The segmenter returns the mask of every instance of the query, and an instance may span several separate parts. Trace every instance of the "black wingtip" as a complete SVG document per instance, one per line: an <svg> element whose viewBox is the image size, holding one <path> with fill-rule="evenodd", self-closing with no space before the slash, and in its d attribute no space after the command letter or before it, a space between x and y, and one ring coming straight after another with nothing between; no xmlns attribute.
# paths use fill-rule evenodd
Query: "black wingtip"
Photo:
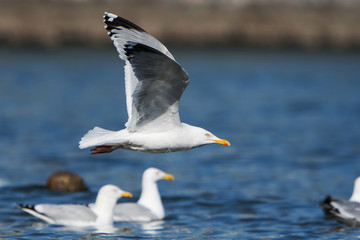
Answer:
<svg viewBox="0 0 360 240"><path fill-rule="evenodd" d="M327 195L323 201L324 204L330 204L332 200L332 197L329 195Z"/></svg>
<svg viewBox="0 0 360 240"><path fill-rule="evenodd" d="M35 211L35 205L29 204L25 204L17 203L16 206L22 209L29 209Z"/></svg>
<svg viewBox="0 0 360 240"><path fill-rule="evenodd" d="M158 50L151 47L143 44L141 43L137 43L128 41L124 46L125 55L126 55L129 61L131 61L132 57L136 54L140 52L150 52L161 55L165 55L159 51Z"/></svg>
<svg viewBox="0 0 360 240"><path fill-rule="evenodd" d="M327 208L330 206L331 206L332 197L329 195L327 195L324 200L320 201L319 204L323 209L324 207Z"/></svg>
<svg viewBox="0 0 360 240"><path fill-rule="evenodd" d="M120 29L116 27L123 27L129 29L134 29L141 32L145 32L145 30L133 23L128 20L111 13L105 12L105 15L103 16L104 20L104 23L108 26L105 28L109 31L111 31L113 29Z"/></svg>
<svg viewBox="0 0 360 240"><path fill-rule="evenodd" d="M331 204L334 200L330 195L326 196L324 200L321 202L320 203L321 208L322 208L325 215L330 216L332 217L337 215L339 212L340 211Z"/></svg>

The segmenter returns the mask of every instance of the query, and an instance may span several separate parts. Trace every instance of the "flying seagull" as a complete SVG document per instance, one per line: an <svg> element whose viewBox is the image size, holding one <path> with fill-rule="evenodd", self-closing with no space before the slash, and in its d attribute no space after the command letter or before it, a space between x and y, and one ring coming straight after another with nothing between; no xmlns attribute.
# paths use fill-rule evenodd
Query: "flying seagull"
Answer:
<svg viewBox="0 0 360 240"><path fill-rule="evenodd" d="M179 102L182 95L189 82L189 76L163 44L137 25L112 13L105 13L104 18L105 27L118 52L121 59L125 61L125 85L128 120L125 125L126 128L118 131L112 131L96 127L83 136L79 144L80 149L91 147L92 154L109 153L119 148L142 152L159 153L182 151L214 143L230 146L227 140L221 139L205 129L180 122L179 111Z"/></svg>

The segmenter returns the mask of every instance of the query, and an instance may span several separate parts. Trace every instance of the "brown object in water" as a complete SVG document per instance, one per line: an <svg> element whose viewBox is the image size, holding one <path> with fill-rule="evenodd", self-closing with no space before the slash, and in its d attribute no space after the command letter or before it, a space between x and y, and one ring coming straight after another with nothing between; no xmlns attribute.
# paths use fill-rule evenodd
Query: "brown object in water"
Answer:
<svg viewBox="0 0 360 240"><path fill-rule="evenodd" d="M83 180L82 177L74 173L67 171L57 171L47 178L47 187L49 190L58 191L76 192L79 191L87 191L88 189Z"/></svg>

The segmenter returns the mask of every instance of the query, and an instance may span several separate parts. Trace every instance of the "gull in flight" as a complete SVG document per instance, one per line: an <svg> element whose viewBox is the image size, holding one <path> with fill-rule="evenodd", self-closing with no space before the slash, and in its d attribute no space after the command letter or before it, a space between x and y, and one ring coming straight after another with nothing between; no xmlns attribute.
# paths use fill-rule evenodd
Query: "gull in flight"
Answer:
<svg viewBox="0 0 360 240"><path fill-rule="evenodd" d="M108 153L120 148L136 151L159 153L182 151L214 143L229 146L230 144L227 140L221 139L205 129L180 122L179 111L179 102L182 95L189 82L189 76L163 44L137 25L112 13L105 13L104 18L105 27L118 52L121 59L125 61L125 86L128 120L125 125L126 128L118 131L110 131L97 126L84 135L79 143L81 149L91 147L92 154Z"/></svg>
<svg viewBox="0 0 360 240"><path fill-rule="evenodd" d="M132 197L131 193L122 190L116 186L108 184L100 188L95 203L87 205L75 204L38 204L34 205L18 204L19 207L24 211L36 217L41 219L50 224L54 224L77 227L95 227L99 229L112 228L113 226L113 218L114 210L117 200L122 197Z"/></svg>

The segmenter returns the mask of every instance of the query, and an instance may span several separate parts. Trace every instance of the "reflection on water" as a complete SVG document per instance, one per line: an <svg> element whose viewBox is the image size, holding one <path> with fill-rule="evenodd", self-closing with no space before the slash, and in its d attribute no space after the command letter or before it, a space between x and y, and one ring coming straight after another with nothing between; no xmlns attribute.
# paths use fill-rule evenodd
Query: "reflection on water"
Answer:
<svg viewBox="0 0 360 240"><path fill-rule="evenodd" d="M99 233L104 233L109 234L114 233L118 231L119 231L119 229L113 226L102 226L94 228L97 230L94 232Z"/></svg>
<svg viewBox="0 0 360 240"><path fill-rule="evenodd" d="M58 225L54 224L56 225L49 224L38 219L34 219L35 223L31 224L34 229L39 231L43 231L50 228L51 229L56 229L56 231L61 231L68 232L68 231L80 233L86 233L90 232L102 234L113 234L120 231L120 229L116 227L112 226L105 226L87 227L83 227L77 226L77 227Z"/></svg>
<svg viewBox="0 0 360 240"><path fill-rule="evenodd" d="M162 230L164 227L164 221L152 221L154 222L139 223L139 224L141 228L144 232L144 233L148 234L155 235L159 233L159 230Z"/></svg>

